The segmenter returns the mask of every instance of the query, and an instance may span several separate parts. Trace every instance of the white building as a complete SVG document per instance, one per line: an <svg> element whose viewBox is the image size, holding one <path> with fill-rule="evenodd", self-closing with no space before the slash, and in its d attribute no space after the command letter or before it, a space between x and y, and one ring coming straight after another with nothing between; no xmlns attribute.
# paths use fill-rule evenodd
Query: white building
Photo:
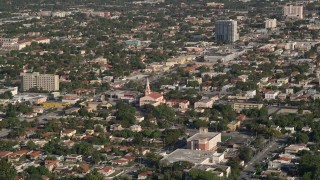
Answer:
<svg viewBox="0 0 320 180"><path fill-rule="evenodd" d="M142 131L142 129L140 125L132 125L131 127L130 125L130 130L134 132L138 132Z"/></svg>
<svg viewBox="0 0 320 180"><path fill-rule="evenodd" d="M250 91L246 91L246 97L254 98L256 95L256 90L248 90Z"/></svg>
<svg viewBox="0 0 320 180"><path fill-rule="evenodd" d="M61 17L62 18L66 16L66 12L62 11L57 11L52 13L52 17Z"/></svg>
<svg viewBox="0 0 320 180"><path fill-rule="evenodd" d="M278 91L276 92L270 91L272 92L269 92L265 93L265 99L268 100L273 100L278 96L279 92Z"/></svg>
<svg viewBox="0 0 320 180"><path fill-rule="evenodd" d="M305 150L310 151L310 150L307 146L306 144L291 144L291 145L285 148L285 153L288 154L295 154L302 150Z"/></svg>

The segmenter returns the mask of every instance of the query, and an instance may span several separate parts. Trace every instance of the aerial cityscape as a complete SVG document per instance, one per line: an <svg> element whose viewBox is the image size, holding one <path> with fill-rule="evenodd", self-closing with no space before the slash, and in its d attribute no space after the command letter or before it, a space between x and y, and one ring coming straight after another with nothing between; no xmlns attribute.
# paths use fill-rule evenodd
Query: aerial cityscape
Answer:
<svg viewBox="0 0 320 180"><path fill-rule="evenodd" d="M0 0L0 180L129 180L133 179L168 180L318 180L320 176L320 1L254 0L84 0Z"/></svg>

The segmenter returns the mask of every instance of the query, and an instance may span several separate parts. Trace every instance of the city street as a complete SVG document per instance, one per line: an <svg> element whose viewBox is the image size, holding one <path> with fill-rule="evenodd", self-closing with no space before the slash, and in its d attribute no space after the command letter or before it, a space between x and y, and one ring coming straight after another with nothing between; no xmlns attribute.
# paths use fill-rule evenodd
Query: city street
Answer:
<svg viewBox="0 0 320 180"><path fill-rule="evenodd" d="M264 160L263 159L267 158L270 153L278 149L281 144L281 143L280 139L278 139L271 142L272 143L267 144L266 148L264 149L252 158L250 162L248 162L246 167L242 171L239 179L250 179L253 172L255 172L255 164L260 163Z"/></svg>

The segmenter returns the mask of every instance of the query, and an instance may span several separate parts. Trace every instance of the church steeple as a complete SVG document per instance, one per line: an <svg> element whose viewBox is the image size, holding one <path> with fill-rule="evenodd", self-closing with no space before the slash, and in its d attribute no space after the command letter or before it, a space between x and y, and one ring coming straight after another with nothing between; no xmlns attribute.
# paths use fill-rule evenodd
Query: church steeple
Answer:
<svg viewBox="0 0 320 180"><path fill-rule="evenodd" d="M145 92L145 96L149 95L151 92L149 83L149 79L147 77L146 87Z"/></svg>

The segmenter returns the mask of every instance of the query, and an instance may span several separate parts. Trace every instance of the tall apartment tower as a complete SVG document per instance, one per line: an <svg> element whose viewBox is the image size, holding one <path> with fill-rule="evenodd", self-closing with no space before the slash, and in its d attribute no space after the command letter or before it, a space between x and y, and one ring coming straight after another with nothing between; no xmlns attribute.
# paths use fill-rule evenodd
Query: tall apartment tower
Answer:
<svg viewBox="0 0 320 180"><path fill-rule="evenodd" d="M237 29L237 21L231 20L217 20L215 24L215 37L217 42L226 42L231 43L236 41L239 40L239 35Z"/></svg>
<svg viewBox="0 0 320 180"><path fill-rule="evenodd" d="M20 74L21 78L21 85L22 91L27 91L33 88L41 89L47 91L58 91L59 89L59 77L58 75L50 74L41 74L38 72L34 72L32 73L22 73Z"/></svg>
<svg viewBox="0 0 320 180"><path fill-rule="evenodd" d="M276 28L277 24L277 20L275 19L267 19L265 22L265 27L266 29L270 28L271 29Z"/></svg>
<svg viewBox="0 0 320 180"><path fill-rule="evenodd" d="M295 19L301 19L305 18L303 16L303 6L301 5L288 5L284 6L284 15L286 18Z"/></svg>

